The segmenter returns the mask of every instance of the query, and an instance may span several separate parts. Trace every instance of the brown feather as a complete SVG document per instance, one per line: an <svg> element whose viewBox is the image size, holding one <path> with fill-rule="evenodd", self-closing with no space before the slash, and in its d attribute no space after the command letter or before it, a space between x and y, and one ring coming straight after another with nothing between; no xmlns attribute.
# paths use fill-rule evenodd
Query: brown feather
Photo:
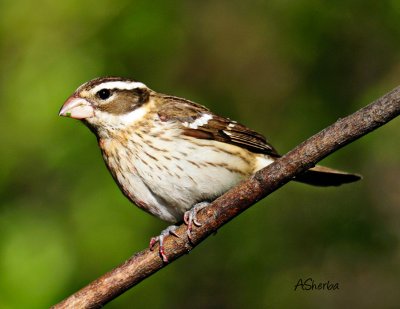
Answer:
<svg viewBox="0 0 400 309"><path fill-rule="evenodd" d="M342 184L354 182L363 178L359 175L349 173L334 169L323 166L316 166L297 176L296 176L294 180L305 183L317 186L338 186Z"/></svg>
<svg viewBox="0 0 400 309"><path fill-rule="evenodd" d="M162 121L176 121L181 123L184 135L202 139L213 139L217 141L235 145L246 149L252 152L267 154L276 157L280 157L277 152L266 140L264 136L235 121L216 115L205 107L196 103L183 99L171 96L162 95L163 104L158 111L158 115ZM204 116L204 114L208 114L213 117L206 123L195 128L184 127L184 123L190 124L194 122L198 119Z"/></svg>

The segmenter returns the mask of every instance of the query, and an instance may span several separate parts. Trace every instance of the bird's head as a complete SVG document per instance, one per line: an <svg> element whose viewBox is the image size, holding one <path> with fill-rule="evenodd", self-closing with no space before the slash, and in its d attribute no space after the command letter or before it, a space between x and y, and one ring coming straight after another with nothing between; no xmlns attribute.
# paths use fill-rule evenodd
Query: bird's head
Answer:
<svg viewBox="0 0 400 309"><path fill-rule="evenodd" d="M147 113L148 105L152 91L144 83L118 77L105 77L94 79L80 86L66 101L60 111L58 115L82 120L84 122L96 131L109 128L117 129L141 119Z"/></svg>

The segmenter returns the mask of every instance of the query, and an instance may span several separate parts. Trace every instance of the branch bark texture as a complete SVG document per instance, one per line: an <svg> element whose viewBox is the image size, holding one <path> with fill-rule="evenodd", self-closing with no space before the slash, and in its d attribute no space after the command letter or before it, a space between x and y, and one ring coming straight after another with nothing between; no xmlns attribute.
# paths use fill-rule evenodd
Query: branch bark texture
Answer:
<svg viewBox="0 0 400 309"><path fill-rule="evenodd" d="M182 224L176 232L180 237L171 236L166 238L165 245L165 251L170 262L187 253L203 240L223 225L260 200L290 181L295 176L308 169L330 154L388 122L400 114L400 86L369 105L346 117L337 121L333 124L310 138L270 165L259 171L247 180L241 183L217 199L208 207L199 212L198 218L202 225L193 229L191 243L186 236L186 226ZM113 270L105 274L52 308L99 308L167 265L163 263L158 253L158 246L152 251L147 249L137 253L124 263Z"/></svg>

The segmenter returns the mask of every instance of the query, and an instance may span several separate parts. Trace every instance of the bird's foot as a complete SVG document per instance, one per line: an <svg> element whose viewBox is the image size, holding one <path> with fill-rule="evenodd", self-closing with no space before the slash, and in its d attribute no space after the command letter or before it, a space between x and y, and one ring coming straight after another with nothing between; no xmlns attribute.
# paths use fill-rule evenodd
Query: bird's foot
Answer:
<svg viewBox="0 0 400 309"><path fill-rule="evenodd" d="M178 227L179 226L174 225L170 225L172 226L169 226L165 229L161 231L160 235L155 237L152 237L149 246L152 251L154 247L157 242L159 243L159 253L164 263L168 263L169 261L165 253L164 248L164 238L169 235L173 235L179 238L181 237L177 234L175 232Z"/></svg>
<svg viewBox="0 0 400 309"><path fill-rule="evenodd" d="M192 240L191 237L191 233L194 225L198 227L200 227L202 224L198 222L197 217L197 213L202 209L206 207L211 203L208 202L200 202L192 207L191 209L185 212L184 217L184 221L187 226L187 235L190 241Z"/></svg>
<svg viewBox="0 0 400 309"><path fill-rule="evenodd" d="M160 236L152 237L149 246L151 251L158 242L159 244L159 253L162 258L163 262L168 263L169 261L165 253L164 246L164 238L169 235L172 235L179 238L181 237L175 232L179 226L172 225L161 231ZM211 203L208 202L200 202L192 207L191 209L185 212L184 217L184 221L187 226L187 236L191 242L191 232L193 228L193 225L199 227L202 225L197 219L197 212L206 207Z"/></svg>

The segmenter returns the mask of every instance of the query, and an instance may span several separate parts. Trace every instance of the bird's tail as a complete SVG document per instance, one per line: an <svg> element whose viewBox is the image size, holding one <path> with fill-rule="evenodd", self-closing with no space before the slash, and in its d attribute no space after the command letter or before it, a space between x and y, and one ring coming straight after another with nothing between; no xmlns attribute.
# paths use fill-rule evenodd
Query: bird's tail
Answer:
<svg viewBox="0 0 400 309"><path fill-rule="evenodd" d="M354 182L363 178L359 175L345 172L337 170L322 166L316 166L295 177L294 180L304 183L317 186L340 186L338 185Z"/></svg>

